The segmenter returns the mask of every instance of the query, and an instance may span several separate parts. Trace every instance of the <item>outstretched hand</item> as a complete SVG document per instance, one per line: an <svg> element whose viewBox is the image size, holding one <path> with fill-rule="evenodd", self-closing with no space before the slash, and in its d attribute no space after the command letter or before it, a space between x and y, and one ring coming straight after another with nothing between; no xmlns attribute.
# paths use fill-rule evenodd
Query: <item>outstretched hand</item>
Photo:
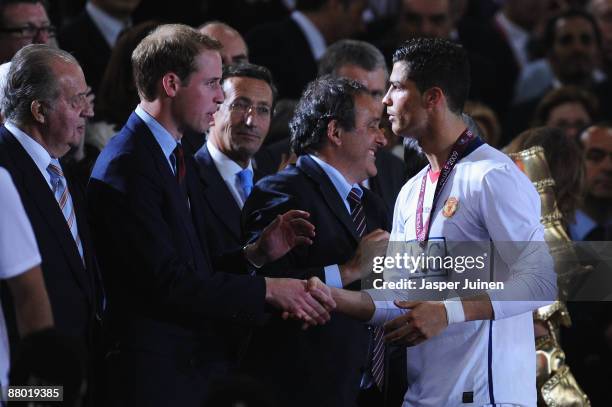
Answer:
<svg viewBox="0 0 612 407"><path fill-rule="evenodd" d="M290 210L279 216L265 228L257 241L247 247L246 252L246 256L252 264L259 266L272 262L280 258L297 246L312 244L315 233L315 226L307 220L310 215L308 212L297 210Z"/></svg>

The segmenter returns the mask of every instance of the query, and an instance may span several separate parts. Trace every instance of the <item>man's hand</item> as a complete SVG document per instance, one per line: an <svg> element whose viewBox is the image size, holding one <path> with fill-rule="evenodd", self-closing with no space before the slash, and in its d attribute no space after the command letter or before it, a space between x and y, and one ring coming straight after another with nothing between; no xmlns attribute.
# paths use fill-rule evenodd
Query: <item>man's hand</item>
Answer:
<svg viewBox="0 0 612 407"><path fill-rule="evenodd" d="M372 272L373 258L379 256L385 256L387 245L389 238L389 233L381 229L376 230L362 237L355 253L349 261L339 266L340 273L343 287L355 281L365 278Z"/></svg>
<svg viewBox="0 0 612 407"><path fill-rule="evenodd" d="M324 324L331 318L329 312L336 307L336 303L332 298L329 289L315 277L318 282L313 281L311 289L306 281L284 278L266 278L266 301L272 305L283 310L283 318L291 318L303 320L306 326Z"/></svg>
<svg viewBox="0 0 612 407"><path fill-rule="evenodd" d="M385 341L394 345L400 345L411 346L416 345L424 341L441 333L448 325L446 309L442 302L430 301L425 302L417 301L395 301L395 305L404 309L410 309L411 311L403 315L392 320L384 325L385 337Z"/></svg>
<svg viewBox="0 0 612 407"><path fill-rule="evenodd" d="M306 220L311 216L308 212L297 210L290 210L279 216L266 227L257 241L247 246L244 254L253 265L260 267L268 263L279 259L295 247L301 245L310 245L315 235L315 226Z"/></svg>

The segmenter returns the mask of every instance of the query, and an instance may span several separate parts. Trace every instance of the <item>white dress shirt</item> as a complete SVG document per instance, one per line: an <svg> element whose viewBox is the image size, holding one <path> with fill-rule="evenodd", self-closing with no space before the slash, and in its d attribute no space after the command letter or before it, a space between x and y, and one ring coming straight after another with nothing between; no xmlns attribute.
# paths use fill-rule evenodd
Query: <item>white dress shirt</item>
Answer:
<svg viewBox="0 0 612 407"><path fill-rule="evenodd" d="M298 25L304 34L309 45L313 56L316 61L319 61L325 52L327 46L324 38L322 34L314 24L302 13L296 10L292 12L291 17Z"/></svg>
<svg viewBox="0 0 612 407"><path fill-rule="evenodd" d="M521 69L528 63L529 59L528 60L527 46L529 39L529 32L519 26L508 19L503 12L499 11L495 16L495 21L499 28L504 32L519 68Z"/></svg>
<svg viewBox="0 0 612 407"><path fill-rule="evenodd" d="M89 1L86 4L86 11L100 32L111 49L115 46L117 40L121 32L132 25L131 20L123 21L116 18L110 15Z"/></svg>

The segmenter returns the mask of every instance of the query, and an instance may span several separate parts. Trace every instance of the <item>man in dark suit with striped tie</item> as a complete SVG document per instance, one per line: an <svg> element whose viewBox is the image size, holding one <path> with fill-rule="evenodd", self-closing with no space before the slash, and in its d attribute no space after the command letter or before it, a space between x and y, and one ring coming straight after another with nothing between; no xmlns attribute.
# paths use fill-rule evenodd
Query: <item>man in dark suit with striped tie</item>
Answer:
<svg viewBox="0 0 612 407"><path fill-rule="evenodd" d="M376 174L375 157L378 150L385 146L386 140L379 127L383 106L362 84L346 79L323 77L311 83L300 100L291 124L292 147L298 156L297 164L258 182L243 208L243 227L248 239L256 239L270 220L291 208L310 212L310 221L318 228L312 246L295 248L284 257L259 269L258 275L303 278L316 276L331 286L360 290L359 259L365 258L362 253L365 242L385 241L391 218L380 198L358 184ZM378 405L382 405L384 385L384 350L379 333L368 330L366 326L339 315L334 315L328 326L302 331L299 324L289 325L276 320L255 333L246 357L247 368L274 390L281 405L308 406L356 406L366 396L378 395Z"/></svg>
<svg viewBox="0 0 612 407"><path fill-rule="evenodd" d="M92 114L86 99L87 89L83 73L77 61L69 53L40 44L25 46L13 58L8 75L2 107L7 122L0 129L0 165L10 172L32 225L42 259L41 266L50 300L56 328L61 332L77 339L89 351L87 362L91 373L95 344L94 338L101 320L103 296L82 198L83 191L65 175L59 160L73 147L78 146L84 134L86 119ZM94 386L90 380L90 389Z"/></svg>

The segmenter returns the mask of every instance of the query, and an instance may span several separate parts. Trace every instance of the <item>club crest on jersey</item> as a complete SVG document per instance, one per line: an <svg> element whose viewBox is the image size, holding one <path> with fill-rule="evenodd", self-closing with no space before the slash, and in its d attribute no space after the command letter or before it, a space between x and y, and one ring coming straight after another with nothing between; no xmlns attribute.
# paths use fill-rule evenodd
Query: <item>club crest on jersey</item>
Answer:
<svg viewBox="0 0 612 407"><path fill-rule="evenodd" d="M449 218L453 216L457 210L459 202L457 198L453 197L449 197L446 201L443 208L442 212L444 217Z"/></svg>

